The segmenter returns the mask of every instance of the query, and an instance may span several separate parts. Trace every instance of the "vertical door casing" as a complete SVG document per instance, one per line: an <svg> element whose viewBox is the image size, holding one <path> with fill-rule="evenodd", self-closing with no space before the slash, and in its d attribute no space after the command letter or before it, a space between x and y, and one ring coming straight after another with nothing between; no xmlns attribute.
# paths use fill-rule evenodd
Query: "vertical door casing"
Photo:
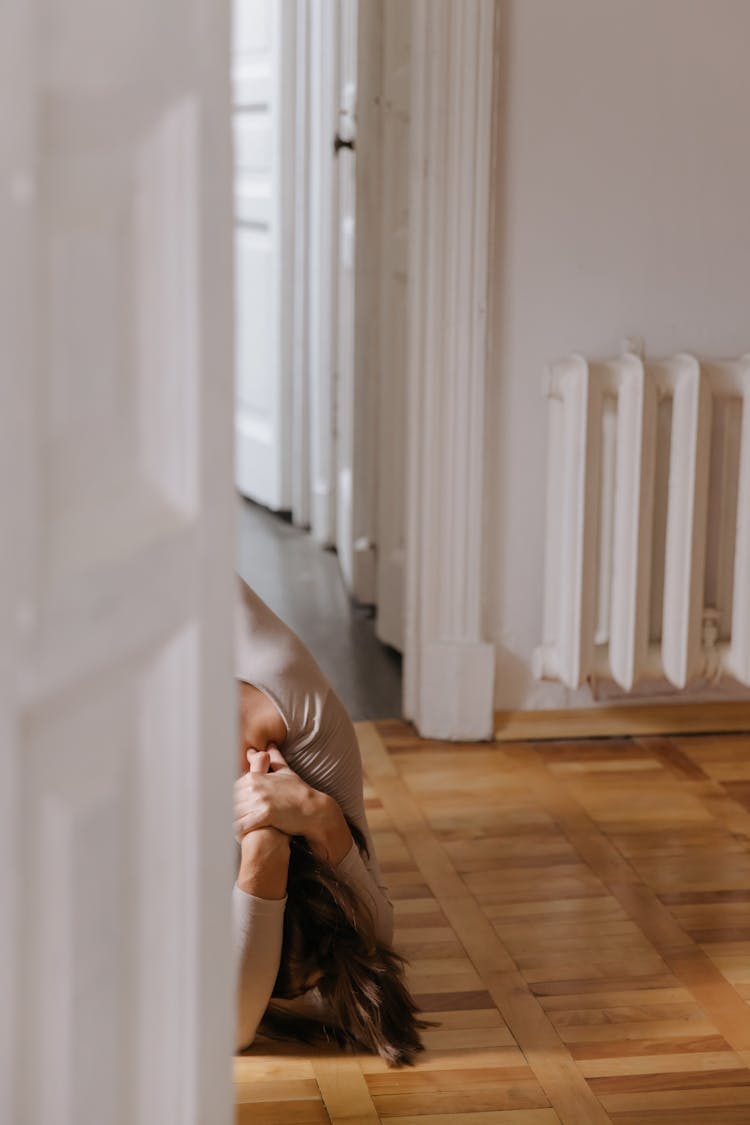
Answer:
<svg viewBox="0 0 750 1125"><path fill-rule="evenodd" d="M391 175L404 181L404 190L408 195L408 169L386 166L382 124L388 107L384 97L383 43L386 7L380 0L348 0L342 9L340 105L339 132L343 139L354 138L355 152L342 148L339 153L339 290L337 540L342 572L351 594L360 602L374 604L377 600L377 560L380 547L378 497L381 470L392 468L379 465L380 412L384 379L383 360L390 347L384 340L381 321L383 197ZM403 399L403 355L400 369L390 373L389 392L400 386ZM404 405L395 401L392 408L401 420ZM397 451L395 472L403 456ZM407 28L410 8L405 6ZM387 358L397 360L397 350ZM398 425L393 437L398 441ZM392 486L393 474L386 483Z"/></svg>
<svg viewBox="0 0 750 1125"><path fill-rule="evenodd" d="M381 353L378 422L378 511L376 597L377 607L376 632L379 639L402 652L404 645L404 604L406 393L407 332L407 285L409 198L409 150L411 15L411 0L383 0L382 189L380 334Z"/></svg>
<svg viewBox="0 0 750 1125"><path fill-rule="evenodd" d="M292 388L294 285L294 207L296 24L296 6L271 0L234 0L233 77L235 164L236 378L235 456L237 486L241 494L277 511L292 507Z"/></svg>
<svg viewBox="0 0 750 1125"><path fill-rule="evenodd" d="M232 969L228 947L233 852L229 834L234 710L231 651L231 575L233 554L229 24L227 7L206 0L52 5L44 0L9 0L0 15L0 236L1 240L0 501L4 549L0 553L0 1100L0 1120L18 1125L193 1125L231 1121Z"/></svg>
<svg viewBox="0 0 750 1125"><path fill-rule="evenodd" d="M309 227L308 292L310 466L311 496L310 527L314 540L328 546L336 544L336 444L335 423L336 411L334 378L338 333L337 323L338 193L337 167L333 155L333 141L338 123L340 0L309 0L310 70Z"/></svg>
<svg viewBox="0 0 750 1125"><path fill-rule="evenodd" d="M296 55L294 135L295 151L293 246L293 292L292 296L293 328L292 378L291 507L293 523L301 527L309 527L311 520L310 432L309 295L310 183L310 0L296 0Z"/></svg>
<svg viewBox="0 0 750 1125"><path fill-rule="evenodd" d="M353 509L355 370L355 280L357 147L357 40L359 0L340 0L338 45L339 53L339 97L336 136L340 145L336 157L338 184L337 202L338 250L338 266L335 284L338 314L337 319L338 334L334 375L336 389L335 408L336 460L336 544L340 568L347 589L351 592L353 587Z"/></svg>
<svg viewBox="0 0 750 1125"><path fill-rule="evenodd" d="M382 344L380 314L381 290L381 240L383 173L382 117L383 113L383 34L384 6L381 0L359 0L356 57L357 72L356 139L356 220L353 341L353 373L351 403L351 525L352 593L358 601L370 604L376 603L376 565L379 546L378 515L378 472L379 395L382 377Z"/></svg>

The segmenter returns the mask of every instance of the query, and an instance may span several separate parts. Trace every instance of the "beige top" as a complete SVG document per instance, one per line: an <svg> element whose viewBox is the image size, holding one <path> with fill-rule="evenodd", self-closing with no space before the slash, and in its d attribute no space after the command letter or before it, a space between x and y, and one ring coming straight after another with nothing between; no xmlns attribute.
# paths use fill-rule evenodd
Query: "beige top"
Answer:
<svg viewBox="0 0 750 1125"><path fill-rule="evenodd" d="M280 749L290 767L309 785L332 796L365 837L370 857L364 862L355 844L337 869L372 908L378 935L387 944L393 939L393 911L381 877L364 808L361 757L354 727L345 709L308 649L244 582L239 579L236 612L236 677L262 691L276 706L289 733ZM235 938L239 965L239 1004L238 1049L249 1044L269 1001L279 964L285 901L261 900L234 887Z"/></svg>

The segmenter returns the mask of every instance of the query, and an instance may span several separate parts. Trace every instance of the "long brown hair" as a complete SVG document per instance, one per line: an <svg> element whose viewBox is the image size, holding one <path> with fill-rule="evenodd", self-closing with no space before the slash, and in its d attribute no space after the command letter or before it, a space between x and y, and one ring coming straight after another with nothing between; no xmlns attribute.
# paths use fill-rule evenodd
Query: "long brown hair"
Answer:
<svg viewBox="0 0 750 1125"><path fill-rule="evenodd" d="M303 837L292 837L280 968L272 996L280 1000L298 997L314 984L327 1015L319 1020L308 1018L271 1003L259 1029L266 1034L300 1039L306 1042L331 1042L376 1053L392 1065L411 1064L423 1047L418 1031L430 1025L417 1017L417 1006L404 981L404 960L393 948L377 939L372 913L356 892L338 876L334 867L317 857ZM364 838L355 825L348 824L360 852L367 854Z"/></svg>

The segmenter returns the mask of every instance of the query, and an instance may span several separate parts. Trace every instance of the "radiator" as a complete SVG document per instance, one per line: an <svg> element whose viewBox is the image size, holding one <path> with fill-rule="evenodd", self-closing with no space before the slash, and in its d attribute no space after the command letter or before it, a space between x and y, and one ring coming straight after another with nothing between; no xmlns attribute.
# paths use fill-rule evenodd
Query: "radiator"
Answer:
<svg viewBox="0 0 750 1125"><path fill-rule="evenodd" d="M549 423L543 644L534 652L533 667L537 677L557 680L574 689L595 678L612 679L627 692L643 679L665 679L679 689L698 679L715 682L727 675L750 687L750 355L735 360L706 362L686 354L651 362L628 352L617 358L593 363L578 354L550 366L546 377Z"/></svg>

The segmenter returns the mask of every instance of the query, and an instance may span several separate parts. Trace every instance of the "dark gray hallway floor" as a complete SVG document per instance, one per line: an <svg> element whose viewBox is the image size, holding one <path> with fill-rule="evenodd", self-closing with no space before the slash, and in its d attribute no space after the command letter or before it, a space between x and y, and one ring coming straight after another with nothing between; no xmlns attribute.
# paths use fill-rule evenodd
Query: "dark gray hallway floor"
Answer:
<svg viewBox="0 0 750 1125"><path fill-rule="evenodd" d="M401 717L401 657L376 639L371 611L352 604L344 588L335 553L323 550L305 533L284 520L247 501L240 501L238 572L263 599L301 638L311 651L354 720Z"/></svg>

